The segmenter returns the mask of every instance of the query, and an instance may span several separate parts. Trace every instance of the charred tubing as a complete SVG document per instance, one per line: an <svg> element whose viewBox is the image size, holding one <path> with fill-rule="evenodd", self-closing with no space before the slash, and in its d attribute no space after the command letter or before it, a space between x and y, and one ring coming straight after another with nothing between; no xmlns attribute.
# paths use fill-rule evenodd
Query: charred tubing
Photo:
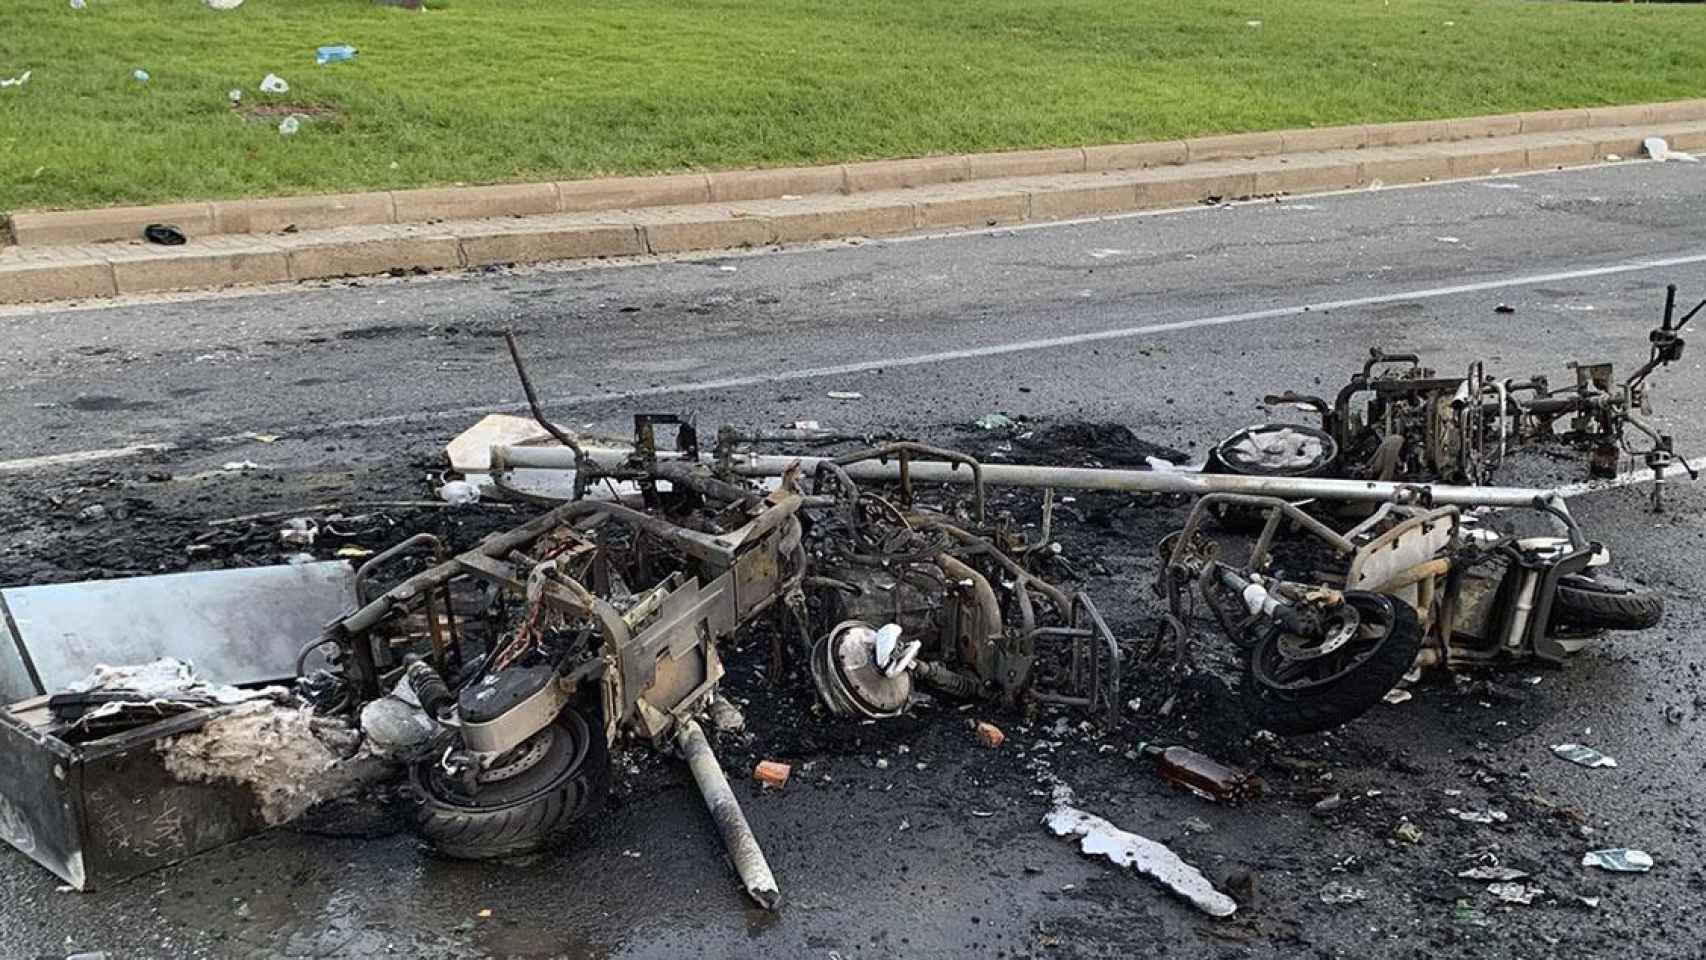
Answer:
<svg viewBox="0 0 1706 960"><path fill-rule="evenodd" d="M970 583L978 605L982 612L981 621L987 633L981 639L977 649L964 652L975 666L982 666L986 651L999 649L1004 638L1003 623L999 601L987 579L970 566L948 554L942 553L935 556L935 562L947 577L959 584Z"/></svg>
<svg viewBox="0 0 1706 960"><path fill-rule="evenodd" d="M1263 477L1183 471L1158 471L1003 464L985 464L980 468L987 486L1047 488L1189 495L1223 492L1338 501L1387 502L1424 492L1435 505L1533 507L1540 503L1563 503L1557 490L1495 486L1479 487L1443 484L1412 484L1316 477ZM791 467L810 472L825 458L787 455L736 454L731 467L738 474L755 477L778 476ZM558 448L498 446L509 466L545 469L574 468L574 458ZM910 464L911 479L916 483L966 484L974 478L941 461L918 461ZM898 464L866 461L846 465L845 470L856 481L898 481ZM601 466L618 466L632 451L613 447L587 447L587 459Z"/></svg>
<svg viewBox="0 0 1706 960"><path fill-rule="evenodd" d="M519 379L534 419L539 425L566 447L573 452L577 466L584 458L583 450L576 439L549 420L545 413L523 362L513 330L505 332L505 339Z"/></svg>
<svg viewBox="0 0 1706 960"><path fill-rule="evenodd" d="M747 893L758 905L773 912L780 907L781 895L768 863L699 724L690 718L677 724L676 746L686 761Z"/></svg>
<svg viewBox="0 0 1706 960"><path fill-rule="evenodd" d="M982 682L974 677L954 671L939 663L915 660L912 669L918 679L951 696L964 699L974 699L982 696L983 686Z"/></svg>
<svg viewBox="0 0 1706 960"><path fill-rule="evenodd" d="M412 601L424 591L442 585L463 571L456 557L452 558L408 579L334 624L327 639L332 640L364 632L391 616L398 607ZM495 559L507 557L510 552L531 542L556 527L598 512L606 505L591 501L579 501L560 506L517 528L489 537L471 552Z"/></svg>

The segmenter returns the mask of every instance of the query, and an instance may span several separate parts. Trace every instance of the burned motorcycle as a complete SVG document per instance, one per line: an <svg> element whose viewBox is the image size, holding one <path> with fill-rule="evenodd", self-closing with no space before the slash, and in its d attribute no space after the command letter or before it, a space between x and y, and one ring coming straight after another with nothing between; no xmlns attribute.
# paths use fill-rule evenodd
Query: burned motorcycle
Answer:
<svg viewBox="0 0 1706 960"><path fill-rule="evenodd" d="M1640 630L1656 625L1662 616L1662 596L1647 588L1610 576L1605 548L1585 540L1568 514L1539 502L1534 508L1563 526L1564 536L1523 536L1493 529L1493 516L1452 506L1387 503L1342 535L1288 501L1265 497L1210 493L1195 504L1183 528L1164 541L1158 591L1168 598L1169 613L1163 638L1178 644L1181 657L1195 598L1201 597L1222 631L1244 654L1243 698L1252 719L1264 728L1286 735L1322 731L1347 723L1370 709L1415 666L1456 666L1523 660L1562 661L1607 630ZM1244 563L1222 560L1222 542L1204 534L1204 519L1225 506L1261 512L1266 520ZM1294 525L1306 534L1303 544L1288 544L1284 563L1274 558L1275 539L1283 524Z"/></svg>
<svg viewBox="0 0 1706 960"><path fill-rule="evenodd" d="M1544 374L1521 380L1492 378L1478 361L1462 377L1440 376L1415 354L1387 354L1377 348L1332 400L1290 392L1264 397L1266 404L1295 406L1319 416L1320 428L1294 423L1264 423L1241 429L1215 446L1205 468L1210 472L1273 477L1332 476L1383 481L1487 484L1508 454L1523 445L1559 439L1587 449L1593 477L1614 476L1621 456L1637 458L1661 478L1654 491L1655 508L1662 503L1663 475L1677 461L1695 477L1694 469L1675 457L1673 439L1648 425L1640 415L1649 412L1647 378L1657 369L1680 358L1684 344L1679 332L1706 304L1706 300L1676 319L1676 286L1670 285L1661 324L1649 333L1650 359L1620 384L1610 363L1571 363L1575 382L1555 389Z"/></svg>
<svg viewBox="0 0 1706 960"><path fill-rule="evenodd" d="M676 416L637 415L633 440L616 459L592 460L581 439L561 432L536 408L536 417L577 463L574 495L535 520L448 559L435 539L418 537L371 560L360 573L364 604L310 646L334 651L334 670L318 679L335 708L359 706L369 739L408 754L417 831L447 855L480 858L536 850L596 806L608 785L608 751L623 740L682 754L702 789L752 897L773 906L775 886L697 720L716 709L722 642L769 614L773 677L789 654L807 659L823 701L834 714L874 718L904 711L919 684L942 696L1022 707L1051 701L1111 714L1119 703L1120 649L1089 598L1057 587L1029 568L1036 546L985 516L981 483L969 503L951 496L933 509L918 504L910 481L881 489L856 483L846 470L868 461L909 463L920 456L978 475L975 459L903 442L818 462L809 479L790 469L765 489L717 466L741 438L725 430L715 459L703 462L691 422ZM380 566L427 546L439 562L369 599L364 588ZM491 482L519 498L539 500L512 487L498 458ZM658 449L657 427L676 425L675 450Z"/></svg>

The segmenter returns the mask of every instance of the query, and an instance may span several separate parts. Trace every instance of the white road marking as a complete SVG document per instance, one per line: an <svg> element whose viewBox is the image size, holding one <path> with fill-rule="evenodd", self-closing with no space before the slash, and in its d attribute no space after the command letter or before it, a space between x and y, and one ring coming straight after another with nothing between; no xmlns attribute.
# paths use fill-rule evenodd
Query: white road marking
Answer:
<svg viewBox="0 0 1706 960"><path fill-rule="evenodd" d="M135 456L147 453L163 452L174 448L169 444L140 444L124 447L79 451L0 461L0 473L21 472L51 467L74 465Z"/></svg>
<svg viewBox="0 0 1706 960"><path fill-rule="evenodd" d="M573 417L564 407L731 390L792 381L848 376L883 369L904 368L1026 353L1168 333L1330 313L1337 310L1448 297L1479 292L1670 268L1706 262L1704 253L1514 276L1466 283L1124 327L960 349L710 380L690 381L629 390L550 397L544 403L564 417ZM526 409L522 402L462 406L438 411L401 413L274 431L289 434L365 429L426 420L442 420ZM141 448L92 451L0 462L0 471L54 465L53 457L106 459L145 451ZM251 440L248 432L211 438L212 443L233 444Z"/></svg>
<svg viewBox="0 0 1706 960"><path fill-rule="evenodd" d="M1336 310L1456 296L1462 294L1661 269L1706 262L1706 253L1525 275L1437 287L1118 328L945 351L710 380L690 381L629 390L561 396L546 399L546 407L560 411L566 406L615 402L653 397L722 391L793 381L845 376L883 369L904 368L1032 352L1181 331L1327 313ZM526 409L523 402L473 405L426 413L414 412L336 422L319 429L358 429L426 419L451 419L473 415ZM215 438L229 443L241 437Z"/></svg>
<svg viewBox="0 0 1706 960"><path fill-rule="evenodd" d="M1589 493L1647 482L1654 480L1654 472L1644 468L1637 468L1612 478L1579 482L1558 488L1558 493L1567 498ZM1665 470L1666 479L1688 478L1688 470L1680 463L1674 463ZM1697 472L1706 469L1706 455L1688 460L1687 465Z"/></svg>

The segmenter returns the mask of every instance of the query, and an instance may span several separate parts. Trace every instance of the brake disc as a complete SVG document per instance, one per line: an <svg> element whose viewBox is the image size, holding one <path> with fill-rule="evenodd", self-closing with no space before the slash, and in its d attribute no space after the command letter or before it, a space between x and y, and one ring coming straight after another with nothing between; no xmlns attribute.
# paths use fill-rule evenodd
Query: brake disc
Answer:
<svg viewBox="0 0 1706 960"><path fill-rule="evenodd" d="M556 735L552 726L547 726L518 746L497 758L491 766L479 772L475 777L478 783L492 783L509 779L534 767L551 749Z"/></svg>
<svg viewBox="0 0 1706 960"><path fill-rule="evenodd" d="M1278 640L1279 652L1288 660L1309 660L1329 655L1338 650L1357 637L1362 626L1361 616L1354 607L1348 604L1341 604L1332 614L1320 639L1287 633Z"/></svg>

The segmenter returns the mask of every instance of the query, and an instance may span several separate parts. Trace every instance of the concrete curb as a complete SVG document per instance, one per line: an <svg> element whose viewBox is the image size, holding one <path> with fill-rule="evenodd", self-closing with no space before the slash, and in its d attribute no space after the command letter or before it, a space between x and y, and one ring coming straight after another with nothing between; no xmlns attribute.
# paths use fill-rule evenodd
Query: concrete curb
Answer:
<svg viewBox="0 0 1706 960"><path fill-rule="evenodd" d="M1638 155L1643 137L1663 136L1678 150L1706 150L1706 101L1699 101L1701 119L1671 120L1684 105L1641 107L1601 111L1601 119L1646 118L1628 126L1595 126L1592 110L1403 125L1362 128L1362 143L1375 136L1401 139L1397 145L1348 147L1350 128L1292 134L1267 134L1148 144L769 171L479 188L471 199L457 191L435 190L331 198L339 213L294 200L174 205L177 222L245 224L251 229L307 219L314 229L198 237L180 247L85 242L0 248L0 303L95 298L127 294L495 265L690 252L1064 219L1188 205L1207 199L1304 193L1554 168ZM480 216L421 223L383 222L402 213L442 215L471 208ZM817 192L764 197L776 185ZM117 223L115 211L98 211L91 222ZM571 195L576 209L561 209Z"/></svg>
<svg viewBox="0 0 1706 960"><path fill-rule="evenodd" d="M836 165L538 183L108 208L95 210L12 214L9 223L13 243L20 246L51 246L136 239L150 223L174 223L192 237L383 224L403 224L754 200L837 193L850 194L987 179L1129 169L1204 161L1423 144L1608 127L1624 127L1706 120L1706 98L1653 104L1518 113L1456 119L1345 126L1213 136L1176 141L921 158Z"/></svg>

